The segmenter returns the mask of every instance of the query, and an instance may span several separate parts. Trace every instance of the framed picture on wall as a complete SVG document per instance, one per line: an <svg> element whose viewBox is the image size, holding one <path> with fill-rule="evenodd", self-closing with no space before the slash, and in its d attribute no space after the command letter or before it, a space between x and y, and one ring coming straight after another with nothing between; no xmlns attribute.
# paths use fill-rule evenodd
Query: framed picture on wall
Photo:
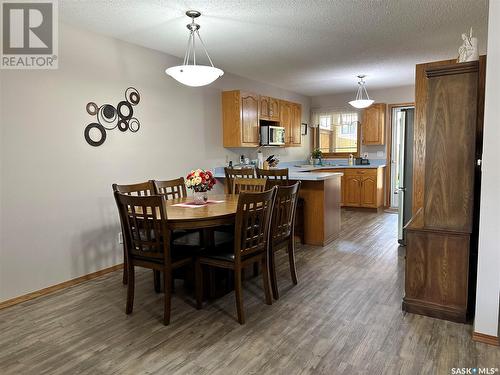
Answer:
<svg viewBox="0 0 500 375"><path fill-rule="evenodd" d="M301 123L301 135L307 135L308 130L308 126L307 123Z"/></svg>

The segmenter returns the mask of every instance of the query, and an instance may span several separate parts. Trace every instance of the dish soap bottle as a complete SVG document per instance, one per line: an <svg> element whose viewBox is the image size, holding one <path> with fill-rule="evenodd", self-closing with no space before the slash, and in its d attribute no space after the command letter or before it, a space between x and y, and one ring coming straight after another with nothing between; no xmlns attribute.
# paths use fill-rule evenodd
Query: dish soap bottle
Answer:
<svg viewBox="0 0 500 375"><path fill-rule="evenodd" d="M349 157L348 165L351 166L355 165L354 164L354 158L353 154L350 154Z"/></svg>

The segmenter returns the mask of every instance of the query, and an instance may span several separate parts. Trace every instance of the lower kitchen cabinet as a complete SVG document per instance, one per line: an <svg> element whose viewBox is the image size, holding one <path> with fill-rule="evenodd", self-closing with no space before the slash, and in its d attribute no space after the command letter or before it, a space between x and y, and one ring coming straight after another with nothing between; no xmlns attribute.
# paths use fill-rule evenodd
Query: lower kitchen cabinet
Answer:
<svg viewBox="0 0 500 375"><path fill-rule="evenodd" d="M380 167L381 168L372 168L360 169L362 168L345 169L342 184L342 205L346 207L356 207L377 208L383 206L384 184L383 172L384 168Z"/></svg>

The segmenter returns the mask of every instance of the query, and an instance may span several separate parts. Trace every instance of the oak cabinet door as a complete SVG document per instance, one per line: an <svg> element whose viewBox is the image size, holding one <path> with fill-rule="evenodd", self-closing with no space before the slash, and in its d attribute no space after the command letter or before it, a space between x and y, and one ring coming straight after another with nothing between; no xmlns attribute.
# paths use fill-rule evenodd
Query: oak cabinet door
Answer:
<svg viewBox="0 0 500 375"><path fill-rule="evenodd" d="M279 99L273 98L271 98L273 97L269 98L269 112L268 116L270 121L274 121L279 122L280 120L280 103Z"/></svg>
<svg viewBox="0 0 500 375"><path fill-rule="evenodd" d="M385 120L386 104L382 103L378 103L371 106L364 110L363 114L362 123L362 143L365 145L384 145L385 141Z"/></svg>
<svg viewBox="0 0 500 375"><path fill-rule="evenodd" d="M254 144L259 145L259 122L258 118L259 114L259 99L257 95L251 94L242 94L241 99L241 115L242 137L242 142L246 143Z"/></svg>
<svg viewBox="0 0 500 375"><path fill-rule="evenodd" d="M288 145L287 146L291 144L292 134L291 128L292 118L292 110L291 103L286 101L280 101L280 122L281 126L285 128L285 145Z"/></svg>
<svg viewBox="0 0 500 375"><path fill-rule="evenodd" d="M346 175L344 181L345 179L344 200L344 206L358 207L360 206L361 196L361 178L357 176L353 175Z"/></svg>
<svg viewBox="0 0 500 375"><path fill-rule="evenodd" d="M295 102L292 106L291 132L291 139L290 141L291 145L296 146L300 146L301 144L301 105L299 104L295 104Z"/></svg>
<svg viewBox="0 0 500 375"><path fill-rule="evenodd" d="M367 176L362 178L361 185L361 207L377 207L377 183L376 178L371 176Z"/></svg>
<svg viewBox="0 0 500 375"><path fill-rule="evenodd" d="M270 98L266 96L260 96L260 114L259 118L265 120L270 120Z"/></svg>

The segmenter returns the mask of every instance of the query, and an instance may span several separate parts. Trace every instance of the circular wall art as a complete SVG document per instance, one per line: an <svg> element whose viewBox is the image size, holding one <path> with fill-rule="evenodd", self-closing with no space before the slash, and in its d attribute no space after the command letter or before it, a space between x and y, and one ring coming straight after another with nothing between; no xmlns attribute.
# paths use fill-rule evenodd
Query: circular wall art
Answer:
<svg viewBox="0 0 500 375"><path fill-rule="evenodd" d="M87 103L86 108L87 113L92 116L96 116L97 121L87 125L84 131L84 137L88 144L95 147L102 145L106 139L106 132L118 128L122 133L128 130L135 134L140 128L140 122L134 115L134 108L140 101L140 95L137 89L133 87L128 87L125 91L125 101L121 101L115 106L110 104L106 104L99 106L94 102Z"/></svg>

